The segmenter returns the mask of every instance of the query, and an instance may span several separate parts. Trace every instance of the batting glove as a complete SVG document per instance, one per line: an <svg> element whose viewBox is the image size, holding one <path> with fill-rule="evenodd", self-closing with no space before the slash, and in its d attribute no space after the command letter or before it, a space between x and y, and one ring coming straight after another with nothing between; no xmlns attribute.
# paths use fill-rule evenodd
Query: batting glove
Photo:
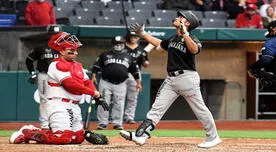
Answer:
<svg viewBox="0 0 276 152"><path fill-rule="evenodd" d="M95 105L98 107L100 105L103 107L104 111L109 111L109 107L105 100L101 97L97 98L94 98L95 102Z"/></svg>
<svg viewBox="0 0 276 152"><path fill-rule="evenodd" d="M141 25L137 23L133 24L131 24L130 27L130 31L136 32L135 33L140 35L145 33L144 29L145 27L145 25L143 24Z"/></svg>
<svg viewBox="0 0 276 152"><path fill-rule="evenodd" d="M38 75L38 72L34 71L33 72L32 70L31 75L29 78L29 82L32 84L36 84Z"/></svg>

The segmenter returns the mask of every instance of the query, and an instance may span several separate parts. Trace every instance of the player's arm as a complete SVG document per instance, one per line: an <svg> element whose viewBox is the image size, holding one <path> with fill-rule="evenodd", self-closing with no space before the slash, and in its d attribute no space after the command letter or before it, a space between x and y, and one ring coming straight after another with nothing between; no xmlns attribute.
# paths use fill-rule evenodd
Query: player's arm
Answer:
<svg viewBox="0 0 276 152"><path fill-rule="evenodd" d="M129 71L133 76L136 81L137 85L136 83L136 87L137 91L140 91L142 89L141 80L141 74L139 68L139 66L134 62L130 65L129 70Z"/></svg>
<svg viewBox="0 0 276 152"><path fill-rule="evenodd" d="M97 84L97 81L96 76L99 71L101 71L102 67L101 69L102 65L102 55L100 55L100 56L96 58L96 60L94 64L90 69L92 72L91 78L91 82L94 84Z"/></svg>
<svg viewBox="0 0 276 152"><path fill-rule="evenodd" d="M25 18L28 25L32 25L33 24L31 12L31 8L30 4L28 5L27 6L25 10Z"/></svg>

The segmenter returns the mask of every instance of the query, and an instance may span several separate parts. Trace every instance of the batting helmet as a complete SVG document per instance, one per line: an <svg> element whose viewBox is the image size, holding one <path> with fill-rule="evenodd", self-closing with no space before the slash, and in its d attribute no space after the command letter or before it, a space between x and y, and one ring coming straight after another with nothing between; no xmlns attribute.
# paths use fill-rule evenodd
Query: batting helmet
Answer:
<svg viewBox="0 0 276 152"><path fill-rule="evenodd" d="M125 46L125 42L126 42L123 36L115 36L112 40L112 44L115 52L122 52L124 50Z"/></svg>
<svg viewBox="0 0 276 152"><path fill-rule="evenodd" d="M126 41L123 36L116 36L112 38L112 45L114 45L120 43L125 43Z"/></svg>
<svg viewBox="0 0 276 152"><path fill-rule="evenodd" d="M194 14L190 11L178 11L177 14L178 18L180 16L182 16L187 19L190 23L190 25L188 29L188 31L191 31L196 28L200 25L199 20L195 14Z"/></svg>
<svg viewBox="0 0 276 152"><path fill-rule="evenodd" d="M56 34L62 32L62 27L58 25L48 25L46 31L47 29L48 34Z"/></svg>
<svg viewBox="0 0 276 152"><path fill-rule="evenodd" d="M52 49L56 50L57 51L61 51L66 49L75 50L81 46L82 46L81 42L79 41L75 35L71 35L68 33L64 32L60 32L60 33L53 35L51 37L48 43L48 46Z"/></svg>
<svg viewBox="0 0 276 152"><path fill-rule="evenodd" d="M125 37L126 41L129 42L130 42L130 38L133 36L138 37L140 36L134 32L128 31Z"/></svg>
<svg viewBox="0 0 276 152"><path fill-rule="evenodd" d="M272 34L272 29L276 27L276 20L272 21L271 21L267 27L267 32L265 34L266 37L272 37L276 36Z"/></svg>

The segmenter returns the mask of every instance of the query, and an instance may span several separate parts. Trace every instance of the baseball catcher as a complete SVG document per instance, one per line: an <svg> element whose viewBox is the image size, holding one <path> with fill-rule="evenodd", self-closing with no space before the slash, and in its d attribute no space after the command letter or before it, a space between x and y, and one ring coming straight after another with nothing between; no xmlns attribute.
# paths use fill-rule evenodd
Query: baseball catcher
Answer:
<svg viewBox="0 0 276 152"><path fill-rule="evenodd" d="M49 66L47 73L48 77L47 81L48 87L46 94L47 100L47 113L49 117L49 124L50 130L46 130L29 125L25 125L18 131L12 134L9 140L11 144L16 144L27 143L31 140L41 144L81 144L88 135L89 139L99 140L99 138L94 138L91 134L86 134L83 127L81 111L79 104L83 94L87 94L95 98L100 98L100 93L91 82L88 76L85 72L81 64L75 60L78 54L77 49L82 45L75 35L64 32L60 32L60 33L53 35L47 45L52 49L58 51L59 57L53 60ZM100 105L106 107L102 109L108 109L105 102L101 102Z"/></svg>
<svg viewBox="0 0 276 152"><path fill-rule="evenodd" d="M250 66L248 72L249 76L253 78L257 78L259 81L259 85L260 83L259 89L261 90L266 87L273 85L274 89L275 88L276 82L276 76L275 78L276 70L276 58L275 60L276 52L276 21L272 21L268 26L267 28L266 37L269 38L264 44L261 50L261 55L259 59L255 63Z"/></svg>

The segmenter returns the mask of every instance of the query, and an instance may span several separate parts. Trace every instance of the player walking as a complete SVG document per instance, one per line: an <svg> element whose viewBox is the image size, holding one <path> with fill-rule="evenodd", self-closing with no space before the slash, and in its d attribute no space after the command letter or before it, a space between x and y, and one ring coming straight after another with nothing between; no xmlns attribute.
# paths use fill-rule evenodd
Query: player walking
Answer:
<svg viewBox="0 0 276 152"><path fill-rule="evenodd" d="M45 129L49 129L49 125L48 118L46 114L46 104L47 100L45 96L47 85L47 76L48 68L53 59L58 57L58 52L53 50L52 49L48 47L47 43L37 47L29 54L28 55L26 59L26 65L28 70L30 74L29 81L32 84L37 84L40 99L39 112L39 119L41 128ZM62 30L60 26L53 25L49 25L47 28L48 35L50 36L58 33ZM36 61L37 61L37 65L35 70L34 63Z"/></svg>
<svg viewBox="0 0 276 152"><path fill-rule="evenodd" d="M218 135L215 123L211 113L204 103L200 90L200 79L195 67L195 55L201 52L201 44L199 40L193 36L188 34L189 32L199 26L199 19L190 11L185 12L181 11L177 12L178 17L173 21L173 25L176 29L176 35L174 35L167 40L162 41L159 39L150 35L144 31L144 25L135 24L131 24L131 29L150 43L157 47L156 50L163 50L168 52L168 60L167 69L168 75L161 86L158 92L154 103L151 109L147 114L147 118L143 122L138 128L136 132L120 131L121 136L126 139L135 142L136 144L143 145L150 136L150 131L152 131L173 102L174 102L179 95L183 96L190 106L196 116L202 124L206 133L206 140L198 145L198 147L205 148L210 148L222 142Z"/></svg>
<svg viewBox="0 0 276 152"><path fill-rule="evenodd" d="M140 38L135 32L131 32L129 31L126 36L126 41L125 48L130 55L135 61L139 67L140 71L142 70L142 66L145 67L146 67L150 64L148 60L147 52L140 46L138 42ZM127 101L125 106L124 119L125 123L133 124L137 122L134 121L135 115L135 111L136 111L138 95L139 91L137 91L136 86L136 82L134 78L131 74L129 74L129 78L127 80L127 97L126 95Z"/></svg>
<svg viewBox="0 0 276 152"><path fill-rule="evenodd" d="M47 105L47 113L49 117L49 125L52 130L42 130L31 125L27 126L23 126L20 130L12 134L10 138L10 143L16 144L27 143L30 139L42 144L81 144L84 140L84 133L82 121L81 110L78 104L82 97L82 94L88 94L96 98L100 98L100 94L95 88L84 71L81 64L75 61L78 53L77 49L82 45L75 35L71 35L65 32L62 32L52 36L48 44L50 48L55 50L59 52L59 58L55 59L49 66L48 75L48 87L47 91L46 96L48 100ZM101 106L106 106L103 102Z"/></svg>
<svg viewBox="0 0 276 152"><path fill-rule="evenodd" d="M92 68L92 82L95 83L96 81L96 74L101 70L101 78L99 84L99 89L108 105L113 104L111 115L113 125L113 129L122 130L123 128L122 124L123 120L124 107L126 92L126 81L128 78L128 74L131 73L136 81L136 90L140 90L142 88L141 84L139 68L133 61L131 56L126 52L125 47L125 41L124 37L120 36L115 36L112 40L113 50L102 53L96 60ZM105 111L100 107L97 110L97 117L99 121L98 129L106 129L109 122L109 112Z"/></svg>

